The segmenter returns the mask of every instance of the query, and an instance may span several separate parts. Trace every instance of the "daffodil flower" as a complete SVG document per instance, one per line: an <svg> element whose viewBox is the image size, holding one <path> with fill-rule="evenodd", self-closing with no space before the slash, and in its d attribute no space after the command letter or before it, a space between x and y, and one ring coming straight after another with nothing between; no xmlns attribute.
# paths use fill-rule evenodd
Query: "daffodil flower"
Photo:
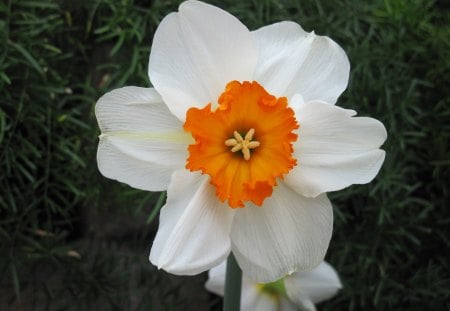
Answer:
<svg viewBox="0 0 450 311"><path fill-rule="evenodd" d="M311 271L301 272L296 272L283 278L271 283L257 283L249 279L244 276L242 280L241 299L240 311L289 311L299 310L312 311L316 310L315 303L319 303L333 297L342 287L339 277L337 273L332 266L323 261L320 265ZM226 263L224 262L218 266L211 269L208 274L208 279L205 285L207 290L220 296L224 296L224 289L226 270Z"/></svg>
<svg viewBox="0 0 450 311"><path fill-rule="evenodd" d="M174 274L196 274L218 265L232 251L245 275L258 282L270 282L295 271L311 270L323 260L331 238L333 218L332 207L325 193L372 180L379 170L386 154L379 148L386 138L385 128L379 121L364 117L355 117L356 112L333 105L347 85L349 74L349 61L341 47L329 38L305 32L296 22L282 22L250 31L237 19L222 9L197 1L186 1L180 5L178 12L169 14L161 22L154 36L149 65L149 76L154 88L125 87L111 91L100 98L96 106L96 114L101 131L97 157L99 169L104 176L124 182L133 187L150 191L167 190L167 202L161 211L159 228L151 249L150 262Z"/></svg>

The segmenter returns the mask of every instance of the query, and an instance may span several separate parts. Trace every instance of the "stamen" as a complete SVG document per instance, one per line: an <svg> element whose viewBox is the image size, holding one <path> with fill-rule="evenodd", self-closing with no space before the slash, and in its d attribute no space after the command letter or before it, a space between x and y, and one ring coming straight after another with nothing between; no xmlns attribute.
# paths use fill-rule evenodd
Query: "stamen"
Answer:
<svg viewBox="0 0 450 311"><path fill-rule="evenodd" d="M255 131L252 127L246 134L243 139L241 134L236 131L234 131L233 136L234 134L234 138L228 139L225 141L225 145L231 147L231 152L236 152L241 150L245 160L249 160L251 156L250 151L250 149L252 149L256 148L260 146L260 142L252 140L254 135Z"/></svg>

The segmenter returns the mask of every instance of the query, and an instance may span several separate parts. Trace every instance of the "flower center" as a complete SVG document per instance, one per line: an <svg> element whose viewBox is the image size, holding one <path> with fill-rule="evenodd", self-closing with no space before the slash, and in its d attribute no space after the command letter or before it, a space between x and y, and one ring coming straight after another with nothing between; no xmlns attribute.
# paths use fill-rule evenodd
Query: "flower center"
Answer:
<svg viewBox="0 0 450 311"><path fill-rule="evenodd" d="M216 187L216 195L222 202L227 201L229 206L233 208L245 206L244 202L249 201L261 207L264 200L272 194L272 189L276 184L276 179L281 178L296 165L296 159L292 158L293 148L292 143L297 140L297 135L293 131L299 127L292 109L288 107L286 97L277 98L270 94L260 85L256 82L245 81L241 83L237 81L228 82L225 90L218 99L219 106L212 111L211 102L203 108L190 108L187 112L184 129L192 134L196 142L188 147L189 155L186 166L191 171L199 171L210 176L210 183Z"/></svg>
<svg viewBox="0 0 450 311"><path fill-rule="evenodd" d="M234 131L234 138L228 139L225 141L225 145L231 147L231 152L236 152L240 150L240 152L241 150L245 160L249 160L251 155L250 154L250 149L252 149L256 148L260 146L260 142L252 140L255 132L255 131L252 127L247 133L244 138L236 131Z"/></svg>

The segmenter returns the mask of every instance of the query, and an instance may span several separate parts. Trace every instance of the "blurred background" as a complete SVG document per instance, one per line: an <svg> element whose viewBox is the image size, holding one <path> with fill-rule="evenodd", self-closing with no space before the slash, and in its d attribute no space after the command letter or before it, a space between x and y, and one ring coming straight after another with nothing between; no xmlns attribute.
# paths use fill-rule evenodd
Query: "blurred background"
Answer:
<svg viewBox="0 0 450 311"><path fill-rule="evenodd" d="M221 299L204 291L205 273L192 277L173 276L155 268L147 261L150 247L158 226L158 211L165 199L164 194L139 191L101 176L97 170L96 153L99 132L94 114L95 101L105 92L126 85L150 86L147 68L153 34L159 22L167 13L176 10L180 1L112 0L77 1L73 0L2 0L0 7L0 310L221 310ZM335 217L334 235L326 258L340 274L344 288L335 298L319 305L318 310L450 310L449 216L450 126L450 43L449 2L425 0L334 0L257 0L249 1L230 0L226 1L207 1L230 11L251 29L282 20L295 20L306 30L329 36L339 43L349 55L352 68L349 86L337 104L358 111L359 115L377 118L385 124L389 137L383 147L387 152L387 158L377 178L368 185L359 185L331 194Z"/></svg>

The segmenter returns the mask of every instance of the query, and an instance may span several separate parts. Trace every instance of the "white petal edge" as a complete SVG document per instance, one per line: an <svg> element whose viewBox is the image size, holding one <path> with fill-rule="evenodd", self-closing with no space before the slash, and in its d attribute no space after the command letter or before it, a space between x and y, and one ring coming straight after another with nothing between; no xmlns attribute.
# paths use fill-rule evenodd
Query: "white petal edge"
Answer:
<svg viewBox="0 0 450 311"><path fill-rule="evenodd" d="M350 64L345 51L335 42L328 37L305 32L297 23L285 21L263 27L252 32L258 47L259 56L254 78L272 94L279 96L286 96L289 100L296 94L301 94L306 101L321 100L334 104L339 96L346 88L349 80Z"/></svg>
<svg viewBox="0 0 450 311"><path fill-rule="evenodd" d="M265 200L261 208L250 204L244 208L237 210L233 223L231 232L232 250L244 274L253 281L261 283L275 281L295 271L301 271L310 270L317 266L323 260L331 238L333 222L332 205L324 193L316 198L308 198L301 196L281 181L279 181L279 185L275 187L272 196Z"/></svg>
<svg viewBox="0 0 450 311"><path fill-rule="evenodd" d="M185 120L186 111L191 107L202 107L211 102L214 106L217 102L219 96L225 89L226 84L233 80L251 80L257 60L257 52L250 31L236 18L224 10L208 4L197 1L186 1L181 4L178 13L171 13L162 20L155 34L149 64L149 76L153 85L159 92L171 111L181 120Z"/></svg>
<svg viewBox="0 0 450 311"><path fill-rule="evenodd" d="M108 92L99 99L96 105L96 116L102 133L100 138L106 138L114 145L124 153L143 161L154 162L179 168L184 166L187 156L187 145L193 142L192 137L183 130L183 125L168 109L155 89L129 86Z"/></svg>
<svg viewBox="0 0 450 311"><path fill-rule="evenodd" d="M167 194L167 201L160 213L160 221L159 228L151 249L150 261L159 268L173 274L182 275L194 275L207 270L217 265L226 258L230 251L230 232L234 211L217 199L214 187L209 184L209 176L193 173L183 169L173 173Z"/></svg>
<svg viewBox="0 0 450 311"><path fill-rule="evenodd" d="M366 117L353 117L355 113L353 110L348 110L319 101L296 104L296 96L294 102L296 117L300 125L298 141L294 144L294 156L298 161L297 166L285 175L285 182L300 194L309 197L315 197L321 193L339 190L354 184L362 184L370 182L378 173L385 158L385 152L379 148L387 138L387 132L382 123L375 119Z"/></svg>
<svg viewBox="0 0 450 311"><path fill-rule="evenodd" d="M310 271L292 273L294 274L286 277L284 281L287 294L290 300L301 306L310 306L311 304L318 303L331 298L342 288L342 284L337 273L333 267L326 262L322 262L318 267Z"/></svg>

